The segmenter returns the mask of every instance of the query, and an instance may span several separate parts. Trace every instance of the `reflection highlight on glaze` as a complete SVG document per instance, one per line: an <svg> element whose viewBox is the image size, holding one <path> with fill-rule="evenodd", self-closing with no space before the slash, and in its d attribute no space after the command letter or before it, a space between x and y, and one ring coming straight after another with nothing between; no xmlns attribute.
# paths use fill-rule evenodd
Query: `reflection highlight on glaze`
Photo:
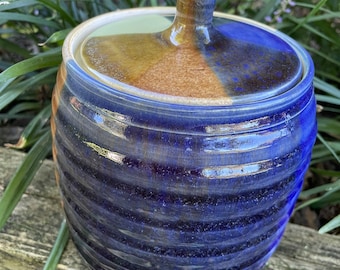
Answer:
<svg viewBox="0 0 340 270"><path fill-rule="evenodd" d="M124 161L125 155L120 154L120 153L108 150L95 144L90 142L84 141L85 144L96 152L100 155L112 161L121 165L125 164L124 163Z"/></svg>

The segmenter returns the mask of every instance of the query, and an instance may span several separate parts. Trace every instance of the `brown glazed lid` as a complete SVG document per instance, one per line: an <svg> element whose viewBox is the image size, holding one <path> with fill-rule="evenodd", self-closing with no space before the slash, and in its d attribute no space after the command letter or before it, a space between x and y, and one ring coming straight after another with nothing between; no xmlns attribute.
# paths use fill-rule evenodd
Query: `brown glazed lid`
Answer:
<svg viewBox="0 0 340 270"><path fill-rule="evenodd" d="M82 54L86 64L101 74L141 89L174 96L215 99L228 97L232 100L256 100L266 98L283 92L289 89L299 81L302 71L302 67L296 53L292 47L273 32L269 32L263 28L229 19L225 23L215 27L213 23L213 14L215 6L215 0L177 0L175 19L170 27L163 31L155 33L121 34L93 37L86 41Z"/></svg>

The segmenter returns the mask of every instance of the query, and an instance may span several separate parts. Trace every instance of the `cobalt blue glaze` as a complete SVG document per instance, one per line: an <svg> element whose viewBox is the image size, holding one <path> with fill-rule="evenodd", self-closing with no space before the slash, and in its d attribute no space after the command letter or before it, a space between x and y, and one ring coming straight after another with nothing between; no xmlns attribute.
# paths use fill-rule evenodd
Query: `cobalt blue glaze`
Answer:
<svg viewBox="0 0 340 270"><path fill-rule="evenodd" d="M287 91L273 96L243 102L236 98L234 104L206 103L186 103L185 99L177 102L155 99L125 91L115 89L89 75L80 67L75 59L64 54L64 63L59 72L53 99L52 129L54 141L54 156L57 166L57 179L60 187L65 213L73 239L81 254L92 269L261 269L278 245L299 194L309 162L316 134L315 101L313 90L313 65L309 56L301 47L284 35L269 30L268 34L285 40L298 55L303 67L302 78ZM234 22L246 28L251 26L242 22Z"/></svg>

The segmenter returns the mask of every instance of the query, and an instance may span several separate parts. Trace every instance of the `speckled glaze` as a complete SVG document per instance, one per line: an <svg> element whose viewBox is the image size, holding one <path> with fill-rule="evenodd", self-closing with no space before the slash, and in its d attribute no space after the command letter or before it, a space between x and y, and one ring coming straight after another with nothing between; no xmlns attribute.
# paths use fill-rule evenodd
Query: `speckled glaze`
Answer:
<svg viewBox="0 0 340 270"><path fill-rule="evenodd" d="M60 189L65 213L72 237L81 254L92 269L170 269L261 269L277 247L300 191L305 173L308 167L316 133L315 104L312 82L314 69L310 57L299 45L284 35L259 24L236 17L215 13L219 31L237 39L248 39L247 42L271 46L262 40L262 36L272 36L276 40L281 40L298 56L301 74L294 83L279 91L255 91L245 91L243 96L238 92L230 98L208 99L175 97L141 90L113 80L101 80L80 66L75 56L77 48L85 38L105 20L141 14L174 14L174 8L153 8L119 12L103 15L75 29L65 41L63 54L64 62L60 69L53 97L52 131L54 140L53 153L57 168L56 174ZM247 71L237 70L237 75L241 78ZM242 34L229 24L243 29Z"/></svg>
<svg viewBox="0 0 340 270"><path fill-rule="evenodd" d="M172 24L162 31L147 33L118 34L99 36L94 34L83 42L81 52L83 62L90 72L103 80L112 78L128 85L156 93L193 98L223 98L235 104L236 96L241 96L242 104L247 97L255 93L254 101L261 99L260 93L265 96L272 96L289 89L300 80L302 72L302 66L296 53L285 41L260 29L253 29L248 25L236 24L232 22L213 23L213 13L215 0L177 0L176 16Z"/></svg>

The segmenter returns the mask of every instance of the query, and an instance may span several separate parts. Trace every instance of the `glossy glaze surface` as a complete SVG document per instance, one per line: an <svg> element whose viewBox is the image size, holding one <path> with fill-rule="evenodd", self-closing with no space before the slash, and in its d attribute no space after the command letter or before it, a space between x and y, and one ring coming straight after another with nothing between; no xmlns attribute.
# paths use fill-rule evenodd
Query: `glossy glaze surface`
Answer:
<svg viewBox="0 0 340 270"><path fill-rule="evenodd" d="M258 101L260 91L269 96L288 90L301 79L302 67L297 55L290 45L280 38L261 29L239 22L225 20L223 21L213 20L214 0L198 0L194 1L178 1L176 15L172 24L164 30L150 33L139 33L136 22L136 33L105 35L98 36L94 33L84 42L81 54L85 65L100 77L112 78L126 84L142 89L168 95L201 98L229 98L231 103L234 97L243 96L255 93ZM147 15L139 21L147 20ZM111 28L119 27L112 24ZM153 23L157 24L156 17Z"/></svg>
<svg viewBox="0 0 340 270"><path fill-rule="evenodd" d="M84 71L72 57L64 57L65 63L60 69L53 99L52 127L54 142L53 152L57 167L57 174L65 211L73 239L82 255L93 269L260 269L277 247L302 185L304 174L307 170L316 133L315 102L312 83L313 75L313 65L310 58L303 49L287 38L302 63L303 77L288 90L271 97L263 97L259 91L258 101L254 102L255 94L250 101L209 105L206 101L191 103L184 99L178 102L136 93L117 83L117 89L98 80ZM75 42L71 35L68 42Z"/></svg>

